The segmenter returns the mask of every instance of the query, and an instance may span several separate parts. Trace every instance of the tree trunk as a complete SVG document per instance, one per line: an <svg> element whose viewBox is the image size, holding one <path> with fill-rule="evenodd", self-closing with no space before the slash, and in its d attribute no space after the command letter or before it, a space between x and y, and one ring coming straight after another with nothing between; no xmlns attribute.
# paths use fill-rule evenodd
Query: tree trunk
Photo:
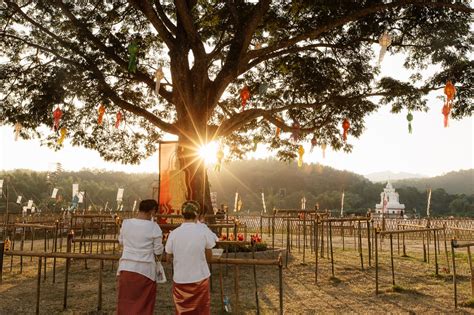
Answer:
<svg viewBox="0 0 474 315"><path fill-rule="evenodd" d="M194 139L200 139L198 136L194 137L193 141L190 141L188 137L184 136L180 136L178 143L179 147L179 156L181 168L184 169L186 176L186 180L187 200L196 200L201 206L201 211L203 214L208 213L213 213L212 205L210 195L209 181L208 181L206 165L203 160L199 155L198 151L201 144L197 144Z"/></svg>

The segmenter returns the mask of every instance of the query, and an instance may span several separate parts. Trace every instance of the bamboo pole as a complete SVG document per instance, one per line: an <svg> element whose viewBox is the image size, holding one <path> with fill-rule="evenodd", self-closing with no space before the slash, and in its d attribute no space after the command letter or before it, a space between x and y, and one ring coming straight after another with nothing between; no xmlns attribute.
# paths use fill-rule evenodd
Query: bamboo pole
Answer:
<svg viewBox="0 0 474 315"><path fill-rule="evenodd" d="M438 253L437 246L438 243L437 238L437 231L435 230L433 230L433 234L434 240L433 238L434 246L435 264L435 274L438 275L439 275L438 257Z"/></svg>
<svg viewBox="0 0 474 315"><path fill-rule="evenodd" d="M315 221L314 227L315 231L314 233L315 235L315 284L317 284L318 278L318 254L319 256L318 247L319 242L318 237L318 227L319 223L318 216L316 216Z"/></svg>
<svg viewBox="0 0 474 315"><path fill-rule="evenodd" d="M394 265L393 248L393 236L394 235L390 234L390 253L391 263L392 281L392 285L395 286L395 280Z"/></svg>
<svg viewBox="0 0 474 315"><path fill-rule="evenodd" d="M375 274L376 290L376 295L380 294L378 289L379 287L378 280L379 273L378 254L378 239L377 234L378 236L378 232L375 228L374 230L375 246Z"/></svg>
<svg viewBox="0 0 474 315"><path fill-rule="evenodd" d="M362 242L361 225L361 221L358 221L358 232L359 248L359 252L361 265L361 269L362 271L364 270L363 255Z"/></svg>
<svg viewBox="0 0 474 315"><path fill-rule="evenodd" d="M446 224L444 224L443 234L444 238L445 258L446 256L447 269L448 273L450 273L450 269L449 256L447 246L446 228Z"/></svg>
<svg viewBox="0 0 474 315"><path fill-rule="evenodd" d="M328 222L329 226L329 231L330 245L331 263L332 276L334 277L335 276L334 267L333 247L332 234L332 226L331 222Z"/></svg>
<svg viewBox="0 0 474 315"><path fill-rule="evenodd" d="M474 298L474 271L472 261L470 246L467 246L468 260L470 269L471 277L471 298Z"/></svg>
<svg viewBox="0 0 474 315"><path fill-rule="evenodd" d="M36 313L37 315L39 314L40 298L41 277L42 262L42 258L40 256L38 259L38 268L37 279L37 283L36 302Z"/></svg>
<svg viewBox="0 0 474 315"><path fill-rule="evenodd" d="M367 233L368 251L368 262L370 268L371 266L372 251L371 248L371 240L370 225L371 221L367 221Z"/></svg>
<svg viewBox="0 0 474 315"><path fill-rule="evenodd" d="M66 259L65 272L64 290L63 305L63 310L66 310L67 306L67 299L68 283L70 264L70 259L68 258ZM67 236L66 254L71 254L72 240L74 236L74 233L71 229ZM59 253L54 253L57 254Z"/></svg>
<svg viewBox="0 0 474 315"><path fill-rule="evenodd" d="M453 276L453 281L454 293L454 297L455 309L457 309L457 290L456 273L455 254L455 245L456 241L455 240L451 240L451 248L452 258Z"/></svg>
<svg viewBox="0 0 474 315"><path fill-rule="evenodd" d="M283 315L284 312L283 307L283 272L282 267L281 256L280 254L278 261L279 259L279 265L278 263L279 269L279 299L280 311L280 315Z"/></svg>

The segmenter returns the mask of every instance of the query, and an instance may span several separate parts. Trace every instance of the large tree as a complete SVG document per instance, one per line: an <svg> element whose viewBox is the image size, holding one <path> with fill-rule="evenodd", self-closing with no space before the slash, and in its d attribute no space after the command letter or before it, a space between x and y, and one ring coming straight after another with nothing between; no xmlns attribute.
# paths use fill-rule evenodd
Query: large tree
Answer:
<svg viewBox="0 0 474 315"><path fill-rule="evenodd" d="M452 80L459 89L451 113L455 119L472 113L473 61L468 58L474 43L470 21L473 10L467 1L372 0L362 1L287 1L255 0L199 1L195 0L155 1L55 0L5 1L1 3L0 28L0 84L1 110L0 123L24 126L20 134L23 138L40 137L47 145L58 148L58 132L40 126L53 127L52 112L59 104L62 108L61 127L67 128L67 136L73 144L97 150L104 159L133 163L153 153L165 133L177 135L181 146L180 160L189 177L188 196L209 204L209 190L204 166L196 157L197 147L216 138L230 148L232 156L241 157L258 142L266 143L284 160L297 157L298 143L316 138L318 143L349 151L352 145L341 138L342 121L347 118L350 122L349 134L357 138L363 130L365 117L383 104L390 104L394 112L427 110L425 94L443 88L447 80ZM406 57L405 67L414 72L410 83L387 77L376 80L380 70L373 61L378 51L379 38L386 30L393 38L387 53L403 53ZM247 85L252 99L243 109L239 93ZM118 112L124 113L126 125L116 129L111 126ZM105 124L97 124L99 103L106 105ZM165 74L157 94L155 72L161 65ZM422 75L421 70L435 64L436 73L429 77ZM138 48L136 70L133 61L135 44ZM276 127L285 132L280 138L275 137ZM297 137L297 141L289 141L291 132ZM376 103L373 96L381 96Z"/></svg>

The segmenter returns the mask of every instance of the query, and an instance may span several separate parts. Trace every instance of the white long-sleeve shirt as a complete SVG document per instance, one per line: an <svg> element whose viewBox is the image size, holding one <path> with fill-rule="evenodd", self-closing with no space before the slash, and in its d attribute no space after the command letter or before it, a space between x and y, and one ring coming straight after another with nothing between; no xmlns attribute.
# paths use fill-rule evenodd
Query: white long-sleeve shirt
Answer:
<svg viewBox="0 0 474 315"><path fill-rule="evenodd" d="M117 274L119 275L120 271L128 271L138 273L156 282L156 268L155 255L161 255L163 251L162 238L162 232L158 224L152 221L137 219L127 219L123 221L119 237L119 242L123 247L122 255L120 259Z"/></svg>

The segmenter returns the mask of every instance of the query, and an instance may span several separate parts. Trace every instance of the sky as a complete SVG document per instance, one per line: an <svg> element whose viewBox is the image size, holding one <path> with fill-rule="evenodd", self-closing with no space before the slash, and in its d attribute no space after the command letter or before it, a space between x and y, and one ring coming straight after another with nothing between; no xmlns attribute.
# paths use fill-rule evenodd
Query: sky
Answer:
<svg viewBox="0 0 474 315"><path fill-rule="evenodd" d="M413 133L409 135L406 117L406 110L398 114L390 114L390 106L385 106L366 117L364 134L358 139L349 135L348 140L354 147L352 153L334 152L328 146L324 160L321 151L318 147L310 154L310 143L305 144L304 163L319 163L339 169L351 171L363 175L382 171L405 172L429 176L437 176L452 171L474 168L474 121L472 117L456 120L450 119L448 128L443 128L443 116L441 112L443 101L437 97L444 95L442 89L431 93L428 98L429 112L413 112ZM0 170L27 169L42 171L54 170L56 162L60 162L65 170L77 171L86 168L100 169L129 172L158 172L158 154L155 154L138 165L125 165L103 161L97 152L79 147L74 147L66 140L63 149L56 151L40 146L39 140L22 140L14 141L14 131L12 126L0 126ZM402 80L408 80L409 74L402 66L403 56L394 56L387 53L382 63L381 76L389 75ZM248 158L264 158L269 156L265 148L260 145L255 153L248 154Z"/></svg>

